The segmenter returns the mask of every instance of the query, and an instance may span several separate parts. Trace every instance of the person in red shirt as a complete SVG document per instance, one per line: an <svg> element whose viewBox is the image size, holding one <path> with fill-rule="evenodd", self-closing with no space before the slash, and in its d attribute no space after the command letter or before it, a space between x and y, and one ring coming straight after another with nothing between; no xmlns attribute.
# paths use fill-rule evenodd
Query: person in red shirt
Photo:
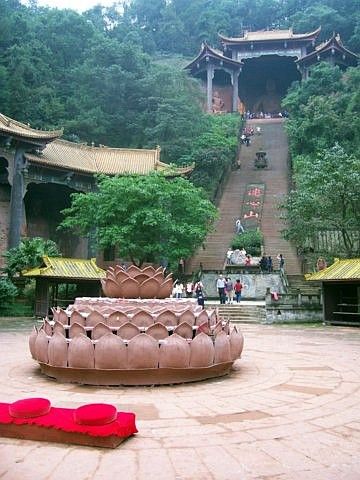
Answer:
<svg viewBox="0 0 360 480"><path fill-rule="evenodd" d="M240 281L240 279L237 279L235 283L234 288L236 300L237 303L240 303L241 298L241 294L243 286Z"/></svg>

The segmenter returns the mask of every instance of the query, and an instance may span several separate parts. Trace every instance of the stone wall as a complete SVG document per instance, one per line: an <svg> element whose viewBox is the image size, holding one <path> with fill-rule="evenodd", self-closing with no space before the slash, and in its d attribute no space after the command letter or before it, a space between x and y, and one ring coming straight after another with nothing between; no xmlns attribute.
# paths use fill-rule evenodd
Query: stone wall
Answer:
<svg viewBox="0 0 360 480"><path fill-rule="evenodd" d="M10 187L6 185L0 185L0 268L4 267L4 259L1 255L7 250L8 242L9 217L10 207Z"/></svg>

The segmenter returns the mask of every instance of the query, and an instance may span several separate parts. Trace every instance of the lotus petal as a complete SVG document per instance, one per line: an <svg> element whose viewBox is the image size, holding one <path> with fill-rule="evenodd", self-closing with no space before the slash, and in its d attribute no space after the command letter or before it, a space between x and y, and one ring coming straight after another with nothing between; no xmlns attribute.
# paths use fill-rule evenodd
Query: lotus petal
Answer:
<svg viewBox="0 0 360 480"><path fill-rule="evenodd" d="M232 360L231 357L230 342L228 337L224 331L222 331L216 336L215 341L215 351L214 362L215 364L229 362Z"/></svg>
<svg viewBox="0 0 360 480"><path fill-rule="evenodd" d="M146 334L140 334L130 340L128 346L128 365L129 369L134 369L157 368L159 363L159 348L158 341L152 337Z"/></svg>
<svg viewBox="0 0 360 480"><path fill-rule="evenodd" d="M148 327L154 324L154 320L153 316L149 313L145 311L140 311L135 314L130 322L139 327Z"/></svg>
<svg viewBox="0 0 360 480"><path fill-rule="evenodd" d="M109 279L110 279L114 281L116 281L116 276L115 272L111 271L108 270L106 273L106 280Z"/></svg>
<svg viewBox="0 0 360 480"><path fill-rule="evenodd" d="M132 278L128 278L121 282L120 287L121 285L122 294L124 298L137 298L139 297L140 289L139 283L134 279Z"/></svg>
<svg viewBox="0 0 360 480"><path fill-rule="evenodd" d="M192 339L193 335L193 331L192 326L188 323L184 321L184 322L181 323L175 328L173 333L175 334L175 333L184 338L188 339Z"/></svg>
<svg viewBox="0 0 360 480"><path fill-rule="evenodd" d="M163 341L160 347L159 364L159 368L185 368L189 367L190 361L190 347L187 341L183 338L177 334L173 334Z"/></svg>
<svg viewBox="0 0 360 480"><path fill-rule="evenodd" d="M78 335L83 334L81 335L86 335L86 332L85 327L77 323L74 323L70 326L69 331L69 338L72 338Z"/></svg>
<svg viewBox="0 0 360 480"><path fill-rule="evenodd" d="M139 267L138 267L134 265L131 265L127 268L126 273L131 277L136 277L134 276L138 274L143 272L142 271Z"/></svg>
<svg viewBox="0 0 360 480"><path fill-rule="evenodd" d="M54 322L53 331L55 333L59 333L65 336L65 329L63 324L57 321Z"/></svg>
<svg viewBox="0 0 360 480"><path fill-rule="evenodd" d="M166 298L170 297L172 290L173 286L173 282L172 278L169 278L169 279L163 282L160 286L159 291L157 297L160 299Z"/></svg>
<svg viewBox="0 0 360 480"><path fill-rule="evenodd" d="M187 309L179 314L179 324L185 322L186 322L191 325L194 325L195 323L195 316L193 312L189 309Z"/></svg>
<svg viewBox="0 0 360 480"><path fill-rule="evenodd" d="M127 369L127 348L122 339L112 334L107 334L102 336L99 340L95 345L95 369Z"/></svg>
<svg viewBox="0 0 360 480"><path fill-rule="evenodd" d="M204 322L200 325L199 326L196 332L196 335L199 335L200 333L204 333L208 335L211 335L211 330L208 321L207 321L205 322Z"/></svg>
<svg viewBox="0 0 360 480"><path fill-rule="evenodd" d="M53 319L56 320L63 324L64 325L68 325L68 316L64 310L60 308L57 310L57 314L56 317L58 317Z"/></svg>
<svg viewBox="0 0 360 480"><path fill-rule="evenodd" d="M165 271L164 267L161 266L157 268L154 272L154 273L158 273L160 272L164 274L164 269Z"/></svg>
<svg viewBox="0 0 360 480"><path fill-rule="evenodd" d="M43 322L43 326L45 333L49 336L51 336L53 332L52 327L49 322L47 318L45 318Z"/></svg>
<svg viewBox="0 0 360 480"><path fill-rule="evenodd" d="M48 363L48 342L49 340L44 330L40 330L36 338L34 347L35 357L37 361L44 363Z"/></svg>
<svg viewBox="0 0 360 480"><path fill-rule="evenodd" d="M126 271L121 270L117 272L116 273L115 278L118 284L119 284L124 280L130 276L125 272Z"/></svg>
<svg viewBox="0 0 360 480"><path fill-rule="evenodd" d="M92 340L97 340L104 335L111 334L112 334L112 332L110 328L106 325L103 323L97 323L96 327L95 325L92 331Z"/></svg>
<svg viewBox="0 0 360 480"><path fill-rule="evenodd" d="M203 367L207 367L212 365L214 360L214 346L212 340L209 336L204 333L198 334L190 344L190 349L191 353L190 358L190 367L196 368Z"/></svg>
<svg viewBox="0 0 360 480"><path fill-rule="evenodd" d="M213 335L215 336L222 331L223 331L223 328L222 321L219 321L215 326L213 330L212 331Z"/></svg>
<svg viewBox="0 0 360 480"><path fill-rule="evenodd" d="M118 298L123 296L123 294L121 284L119 284L116 282L110 279L107 279L106 282L106 293L108 297L113 298Z"/></svg>
<svg viewBox="0 0 360 480"><path fill-rule="evenodd" d="M110 296L108 291L107 289L106 280L104 279L100 279L101 284L102 288L103 291L106 297L109 297Z"/></svg>
<svg viewBox="0 0 360 480"><path fill-rule="evenodd" d="M142 283L141 286L141 298L148 299L152 298L156 298L159 291L161 282L154 277L155 278L149 278Z"/></svg>
<svg viewBox="0 0 360 480"><path fill-rule="evenodd" d="M38 333L38 332L35 325L29 337L29 344L30 352L32 356L34 359L36 358L35 353L35 344Z"/></svg>
<svg viewBox="0 0 360 480"><path fill-rule="evenodd" d="M145 273L147 277L152 276L157 272L154 267L150 265L151 266L148 266L143 269L142 268L142 272L144 275Z"/></svg>
<svg viewBox="0 0 360 480"><path fill-rule="evenodd" d="M160 283L158 284L162 284L164 281L164 276L162 272L159 272L155 274L152 278L157 280Z"/></svg>
<svg viewBox="0 0 360 480"><path fill-rule="evenodd" d="M159 323L156 323L147 328L146 333L146 334L151 336L157 340L161 340L166 338L170 335L167 329L163 324Z"/></svg>
<svg viewBox="0 0 360 480"><path fill-rule="evenodd" d="M119 327L124 324L128 322L128 318L126 314L124 312L118 311L114 311L116 312L111 313L107 319L105 323L109 326L112 327Z"/></svg>
<svg viewBox="0 0 360 480"><path fill-rule="evenodd" d="M72 323L77 323L81 325L85 325L85 318L77 311L75 310L71 313L70 318L70 325L74 324Z"/></svg>
<svg viewBox="0 0 360 480"><path fill-rule="evenodd" d="M140 332L139 328L129 322L127 322L120 327L117 333L119 337L123 338L121 339L129 340L138 335Z"/></svg>
<svg viewBox="0 0 360 480"><path fill-rule="evenodd" d="M94 347L90 339L84 335L79 335L74 337L70 343L68 349L68 363L69 367L78 368L94 368Z"/></svg>
<svg viewBox="0 0 360 480"><path fill-rule="evenodd" d="M98 323L102 323L105 324L106 322L104 316L100 313L96 311L91 312L89 315L86 319L86 321L85 325L88 326L93 327L97 325Z"/></svg>
<svg viewBox="0 0 360 480"><path fill-rule="evenodd" d="M208 316L206 311L202 309L198 315L196 315L196 319L195 323L196 325L200 325L205 322L208 322Z"/></svg>
<svg viewBox="0 0 360 480"><path fill-rule="evenodd" d="M141 284L146 280L150 278L152 278L152 276L150 277L149 275L142 273L141 273L137 275L133 278L136 279L139 283L140 284Z"/></svg>
<svg viewBox="0 0 360 480"><path fill-rule="evenodd" d="M231 333L229 339L230 339L230 343L231 359L235 361L236 359L241 357L242 349L243 351L244 339L242 333L237 331L236 327L235 326Z"/></svg>
<svg viewBox="0 0 360 480"><path fill-rule="evenodd" d="M123 272L126 270L120 265L116 265L113 269L115 275L119 272Z"/></svg>
<svg viewBox="0 0 360 480"><path fill-rule="evenodd" d="M156 321L166 326L176 326L178 321L176 316L175 313L170 310L166 310L157 316Z"/></svg>
<svg viewBox="0 0 360 480"><path fill-rule="evenodd" d="M49 341L48 350L48 354L49 364L53 366L67 367L68 344L64 336L60 332L55 332Z"/></svg>

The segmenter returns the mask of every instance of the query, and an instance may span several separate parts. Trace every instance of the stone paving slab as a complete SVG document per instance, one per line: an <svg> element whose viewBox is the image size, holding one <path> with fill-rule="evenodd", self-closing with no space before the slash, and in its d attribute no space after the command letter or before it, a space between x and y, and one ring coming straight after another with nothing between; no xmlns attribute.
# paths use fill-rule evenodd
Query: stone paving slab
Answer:
<svg viewBox="0 0 360 480"><path fill-rule="evenodd" d="M0 401L10 402L30 396L44 396L60 407L76 407L84 403L99 402L113 403L120 410L135 411L139 433L114 450L0 438L0 478L6 480L103 480L119 478L139 480L308 480L360 480L360 330L332 327L288 327L264 325L245 325L241 327L245 337L244 357L235 363L232 373L226 377L187 385L154 387L92 387L58 383L41 375L38 366L30 357L28 349L29 328L25 322L3 326L0 319Z"/></svg>

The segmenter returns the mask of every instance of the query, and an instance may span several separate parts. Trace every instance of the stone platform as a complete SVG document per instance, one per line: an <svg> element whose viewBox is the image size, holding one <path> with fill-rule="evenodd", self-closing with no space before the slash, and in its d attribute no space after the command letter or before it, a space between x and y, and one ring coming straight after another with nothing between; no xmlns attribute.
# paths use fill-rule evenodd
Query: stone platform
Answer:
<svg viewBox="0 0 360 480"><path fill-rule="evenodd" d="M10 402L30 396L44 396L60 407L74 407L91 402L113 403L119 410L136 412L139 433L114 450L0 438L0 480L57 480L70 478L74 480L107 480L115 477L140 480L309 480L358 480L360 476L360 329L332 327L287 327L263 325L242 325L245 345L242 359L234 364L234 370L229 376L204 382L174 386L117 388L89 387L57 383L41 375L39 367L29 356L27 339L31 328L28 322L2 322L0 318L1 401Z"/></svg>

